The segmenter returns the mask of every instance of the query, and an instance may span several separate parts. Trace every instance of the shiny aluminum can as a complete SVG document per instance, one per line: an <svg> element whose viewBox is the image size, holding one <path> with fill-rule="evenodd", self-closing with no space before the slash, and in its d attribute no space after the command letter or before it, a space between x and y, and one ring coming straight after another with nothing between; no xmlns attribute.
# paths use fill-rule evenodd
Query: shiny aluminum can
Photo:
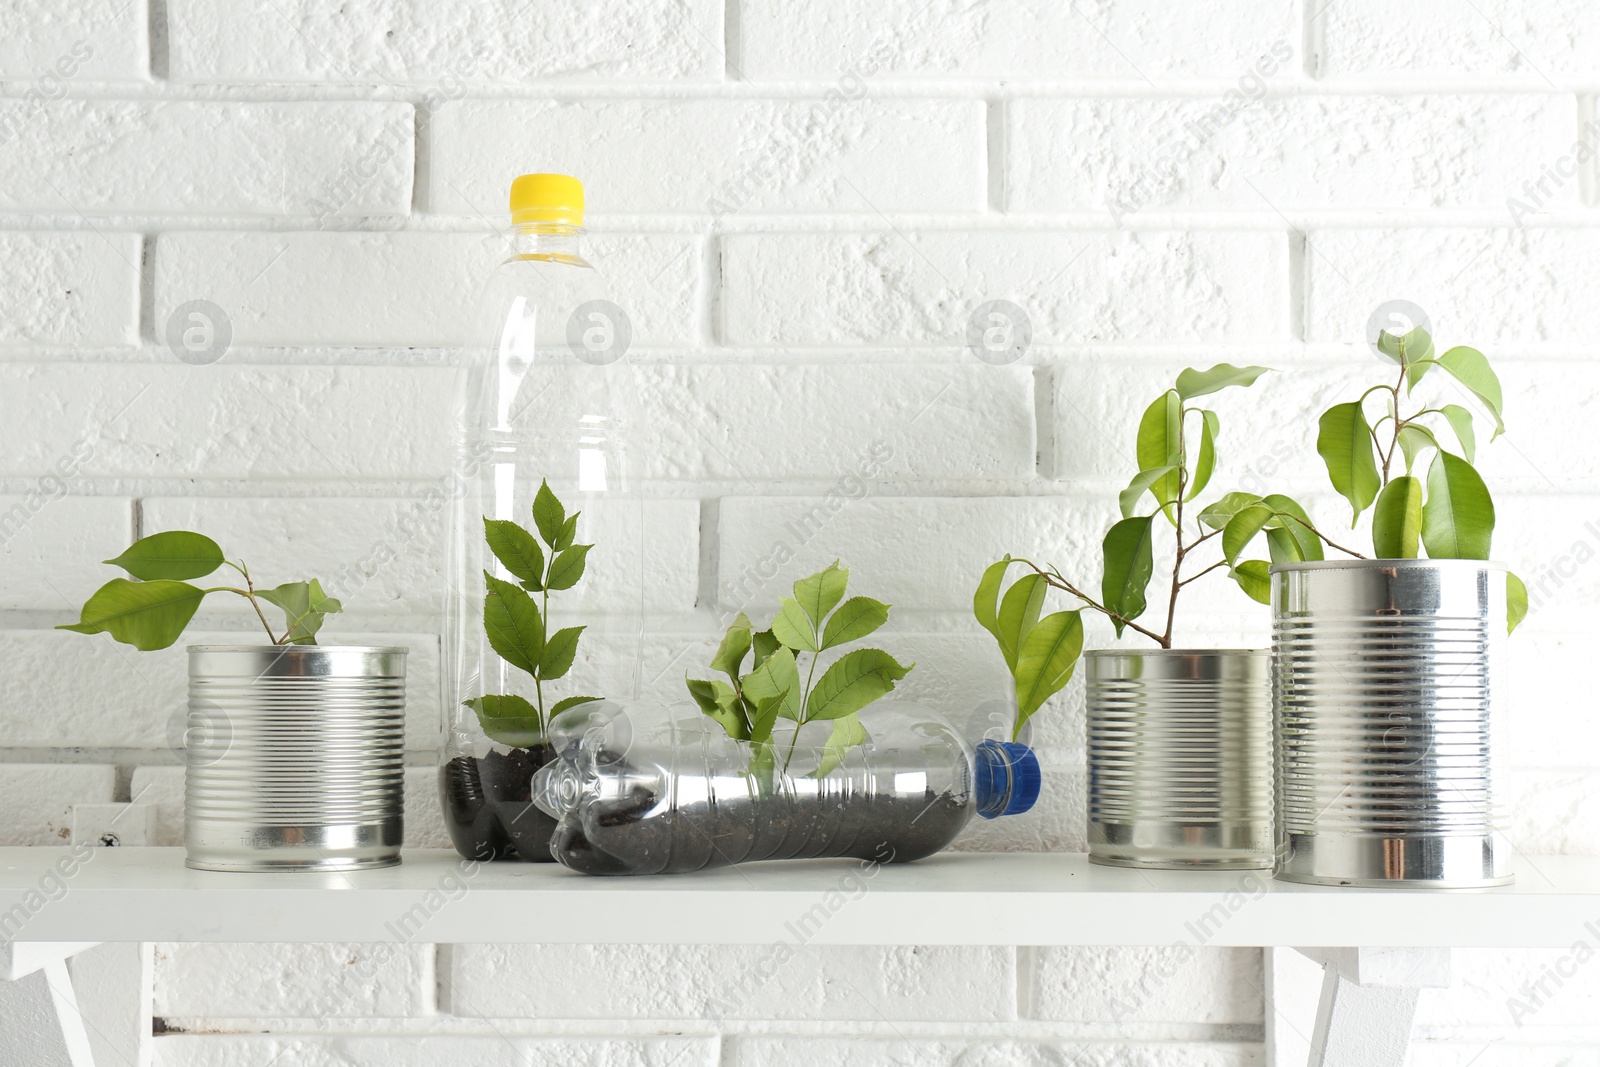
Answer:
<svg viewBox="0 0 1600 1067"><path fill-rule="evenodd" d="M1262 649L1182 650L1095 650L1086 653L1089 860L1098 864L1159 869L1259 869L1273 866L1270 652Z"/></svg>
<svg viewBox="0 0 1600 1067"><path fill-rule="evenodd" d="M1278 841L1277 878L1315 884L1436 888L1469 888L1506 884L1514 879L1504 827L1500 748L1505 709L1506 571L1500 564L1469 560L1356 560L1278 564L1272 568Z"/></svg>
<svg viewBox="0 0 1600 1067"><path fill-rule="evenodd" d="M185 838L189 868L229 871L335 871L390 866L401 861L406 648L393 647L268 645L189 646L189 705L185 747Z"/></svg>

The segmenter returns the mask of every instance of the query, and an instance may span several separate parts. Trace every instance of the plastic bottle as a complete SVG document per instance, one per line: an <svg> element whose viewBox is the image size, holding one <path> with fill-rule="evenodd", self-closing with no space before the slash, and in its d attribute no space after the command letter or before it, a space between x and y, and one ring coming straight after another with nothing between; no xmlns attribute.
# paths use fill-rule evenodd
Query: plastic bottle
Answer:
<svg viewBox="0 0 1600 1067"><path fill-rule="evenodd" d="M566 175L523 175L510 188L511 225L499 266L482 283L466 345L457 408L460 454L449 489L454 499L449 527L444 677L447 714L445 761L439 773L446 824L461 855L474 859L548 860L554 822L529 803L532 774L552 756L543 733L549 717L564 697L628 696L637 692L640 654L643 525L641 499L631 476L626 436L633 397L626 357L632 330L618 295L590 263L583 246L583 186ZM522 579L486 543L486 520L513 521L542 542L533 503L546 485L569 516L578 515L573 544L595 546L588 551L581 579L547 591ZM511 662L496 649L484 622L491 577L505 594L537 605L543 624L540 645L561 629L583 626L570 666L555 676L558 668L523 656L524 665ZM482 714L483 697L512 698L525 701L534 714L496 718ZM558 551L541 543L542 563L550 564ZM526 663L553 677L536 678ZM498 709L524 706L499 700Z"/></svg>
<svg viewBox="0 0 1600 1067"><path fill-rule="evenodd" d="M734 741L717 724L695 710L676 714L606 702L571 709L554 719L548 735L556 757L533 777L533 803L558 821L550 850L564 866L589 874L677 873L764 859L851 857L882 862L907 862L929 856L948 845L976 814L990 818L1027 811L1041 788L1039 766L1033 752L1024 745L986 740L973 749L941 716L911 704L876 703L859 713L869 740L845 751L799 748L790 756L787 738L766 746Z"/></svg>

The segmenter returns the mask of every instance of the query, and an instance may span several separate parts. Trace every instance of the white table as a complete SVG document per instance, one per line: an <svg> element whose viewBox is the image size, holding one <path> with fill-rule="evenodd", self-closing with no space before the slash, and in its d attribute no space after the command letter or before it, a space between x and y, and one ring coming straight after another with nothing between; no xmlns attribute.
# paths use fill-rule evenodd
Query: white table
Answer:
<svg viewBox="0 0 1600 1067"><path fill-rule="evenodd" d="M95 1034L131 1033L146 1058L149 1041L149 956L127 946L147 942L721 943L1254 946L1300 950L1325 966L1310 1063L1402 1064L1418 988L1449 984L1449 947L1566 947L1600 912L1600 858L1527 857L1513 886L1473 892L1427 892L1306 886L1273 881L1267 872L1149 872L1094 866L1078 854L944 854L912 865L873 867L842 860L764 864L657 878L587 878L552 865L470 864L444 850L409 851L399 867L345 874L232 874L187 870L181 848L0 848L0 979L0 1018L53 1018L61 1035L47 1057L30 1044L23 1056L0 1035L0 1062L79 1067L91 1063ZM65 877L57 865L85 855Z"/></svg>

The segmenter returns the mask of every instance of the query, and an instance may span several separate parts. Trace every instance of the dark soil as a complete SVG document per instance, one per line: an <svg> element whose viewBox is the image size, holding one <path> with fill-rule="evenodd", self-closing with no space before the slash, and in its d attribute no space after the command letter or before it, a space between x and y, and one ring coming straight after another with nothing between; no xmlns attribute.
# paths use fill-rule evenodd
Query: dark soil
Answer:
<svg viewBox="0 0 1600 1067"><path fill-rule="evenodd" d="M914 797L880 794L822 797L779 793L666 809L656 795L642 789L628 797L584 801L562 820L550 845L558 860L572 869L591 874L634 874L677 873L759 860L828 857L848 857L885 862L908 862L936 853L950 843L971 818L971 807L948 794L927 793Z"/></svg>
<svg viewBox="0 0 1600 1067"><path fill-rule="evenodd" d="M487 860L516 859L534 862L552 862L550 843L557 823L531 803L531 778L535 772L552 758L548 745L505 752L492 751L484 757L457 756L440 769L440 783L446 824L457 851L466 859Z"/></svg>

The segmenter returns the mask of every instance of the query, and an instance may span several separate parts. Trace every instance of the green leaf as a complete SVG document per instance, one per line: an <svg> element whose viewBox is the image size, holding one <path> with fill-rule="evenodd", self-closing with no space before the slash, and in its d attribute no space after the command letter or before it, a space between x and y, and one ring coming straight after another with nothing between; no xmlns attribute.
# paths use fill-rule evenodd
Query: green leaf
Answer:
<svg viewBox="0 0 1600 1067"><path fill-rule="evenodd" d="M1440 410L1449 423L1458 440L1463 454L1469 463L1475 462L1475 433L1472 413L1462 405L1446 404Z"/></svg>
<svg viewBox="0 0 1600 1067"><path fill-rule="evenodd" d="M1194 500L1209 482L1215 467L1216 457L1215 439L1219 431L1219 419L1215 412L1201 409L1202 427L1200 446L1192 480L1189 485L1185 500Z"/></svg>
<svg viewBox="0 0 1600 1067"><path fill-rule="evenodd" d="M798 720L801 712L801 685L794 655L791 650L780 645L754 670L743 678L742 688L746 697L760 707L762 701L778 697L782 698L778 713L787 718Z"/></svg>
<svg viewBox="0 0 1600 1067"><path fill-rule="evenodd" d="M1269 565L1265 560L1247 560L1230 569L1230 575L1244 592L1254 600L1263 604L1269 604L1271 587Z"/></svg>
<svg viewBox="0 0 1600 1067"><path fill-rule="evenodd" d="M1507 632L1511 633L1525 618L1528 612L1528 592L1524 583L1515 573L1507 572L1507 609L1508 621Z"/></svg>
<svg viewBox="0 0 1600 1067"><path fill-rule="evenodd" d="M326 596L317 580L313 579L308 582L287 583L268 590L258 590L256 595L283 610L286 617L287 643L307 645L315 643L315 635L320 629L327 614L340 612L343 606L337 599Z"/></svg>
<svg viewBox="0 0 1600 1067"><path fill-rule="evenodd" d="M753 638L750 621L745 613L740 612L729 626L710 663L712 669L721 671L737 682L740 668L745 657L751 647Z"/></svg>
<svg viewBox="0 0 1600 1067"><path fill-rule="evenodd" d="M484 517L486 542L495 556L509 573L538 591L544 568L544 554L534 536L518 524L508 520L495 520Z"/></svg>
<svg viewBox="0 0 1600 1067"><path fill-rule="evenodd" d="M810 621L813 633L822 626L823 619L843 598L847 586L849 570L839 566L839 561L835 560L829 566L814 574L799 580L793 586L794 598Z"/></svg>
<svg viewBox="0 0 1600 1067"><path fill-rule="evenodd" d="M484 572L487 590L484 603L484 620L486 634L493 649L506 662L532 675L536 673L544 648L544 626L536 604L524 589Z"/></svg>
<svg viewBox="0 0 1600 1067"><path fill-rule="evenodd" d="M1222 362L1205 371L1199 371L1189 368L1179 373L1176 383L1176 390L1182 400L1188 400L1235 386L1249 386L1263 374L1268 372L1271 368L1252 366L1240 368Z"/></svg>
<svg viewBox="0 0 1600 1067"><path fill-rule="evenodd" d="M546 481L542 481L532 506L532 515L539 534L546 544L556 549L562 526L566 520L564 508Z"/></svg>
<svg viewBox="0 0 1600 1067"><path fill-rule="evenodd" d="M1488 559L1495 520L1494 507L1487 487L1472 465L1448 452L1438 451L1427 475L1427 498L1422 507L1420 538L1431 558Z"/></svg>
<svg viewBox="0 0 1600 1067"><path fill-rule="evenodd" d="M1083 629L1079 610L1053 613L1040 621L1027 636L1020 654L1016 674L1017 717L1013 732L1013 739L1020 734L1023 725L1047 699L1064 688L1071 678L1083 646Z"/></svg>
<svg viewBox="0 0 1600 1067"><path fill-rule="evenodd" d="M771 743L776 720L783 712L794 690L786 688L783 692L757 701L752 713L750 732L750 741L766 744Z"/></svg>
<svg viewBox="0 0 1600 1067"><path fill-rule="evenodd" d="M1177 470L1175 466L1167 465L1138 472L1125 489L1118 495L1122 516L1127 519L1133 515L1140 497L1147 491L1151 491L1154 484Z"/></svg>
<svg viewBox="0 0 1600 1067"><path fill-rule="evenodd" d="M1103 541L1104 572L1102 583L1102 592L1104 605L1119 617L1112 620L1118 636L1123 632L1124 620L1132 621L1142 614L1146 606L1146 590L1153 572L1153 555L1152 516L1122 519L1110 528Z"/></svg>
<svg viewBox="0 0 1600 1067"><path fill-rule="evenodd" d="M580 512L575 512L562 523L553 546L558 551L570 547L576 538L577 522Z"/></svg>
<svg viewBox="0 0 1600 1067"><path fill-rule="evenodd" d="M997 636L1003 656L1009 668L1015 671L1022 643L1040 616L1048 587L1044 577L1035 572L1020 577L1007 591L1002 600L997 629Z"/></svg>
<svg viewBox="0 0 1600 1067"><path fill-rule="evenodd" d="M1365 508L1371 505L1380 486L1380 479L1374 458L1371 431L1359 401L1334 405L1320 417L1317 450L1326 463L1330 479L1335 489L1350 502L1353 509L1352 528Z"/></svg>
<svg viewBox="0 0 1600 1067"><path fill-rule="evenodd" d="M559 679L569 671L573 663L581 634L586 627L580 626L561 629L548 637L539 661L539 678L544 681Z"/></svg>
<svg viewBox="0 0 1600 1067"><path fill-rule="evenodd" d="M717 680L686 679L686 685L691 695L703 712L721 725L729 737L739 740L750 740L750 726L746 723L739 697L728 684Z"/></svg>
<svg viewBox="0 0 1600 1067"><path fill-rule="evenodd" d="M143 580L182 580L202 577L212 573L225 562L222 551L215 541L201 534L188 531L166 531L141 538L118 556L102 562L119 566L134 577Z"/></svg>
<svg viewBox="0 0 1600 1067"><path fill-rule="evenodd" d="M887 622L890 606L867 596L856 596L845 601L829 619L824 630L821 648L827 649L868 636Z"/></svg>
<svg viewBox="0 0 1600 1067"><path fill-rule="evenodd" d="M1393 479L1380 493L1374 510L1372 530L1375 556L1381 559L1417 559L1422 521L1423 483L1418 479L1409 475Z"/></svg>
<svg viewBox="0 0 1600 1067"><path fill-rule="evenodd" d="M1431 337L1423 327L1415 327L1403 335L1398 335L1385 330L1380 332L1377 342L1378 350L1406 369L1409 393L1433 364L1427 361L1433 359L1434 347Z"/></svg>
<svg viewBox="0 0 1600 1067"><path fill-rule="evenodd" d="M552 719L557 715L569 709L586 703L599 701L604 698L594 696L578 695L564 698L556 702L551 708L549 714Z"/></svg>
<svg viewBox="0 0 1600 1067"><path fill-rule="evenodd" d="M1398 439L1404 456L1408 474L1412 471L1417 457L1427 449L1439 447L1437 440L1429 429L1417 423L1408 423L1399 430Z"/></svg>
<svg viewBox="0 0 1600 1067"><path fill-rule="evenodd" d="M903 678L915 665L902 666L885 651L870 648L856 650L846 654L828 668L816 684L805 705L805 721L835 719L858 711L893 690L895 682Z"/></svg>
<svg viewBox="0 0 1600 1067"><path fill-rule="evenodd" d="M1466 346L1458 346L1445 352L1439 359L1439 365L1453 376L1472 393L1488 410L1494 418L1496 428L1491 441L1504 432L1502 390L1498 378L1481 352Z"/></svg>
<svg viewBox="0 0 1600 1067"><path fill-rule="evenodd" d="M774 618L771 629L773 634L784 646L797 651L816 651L818 647L812 621L799 602L793 598L784 598L778 615Z"/></svg>
<svg viewBox="0 0 1600 1067"><path fill-rule="evenodd" d="M1245 507L1261 502L1262 498L1258 495L1242 492L1230 492L1201 511L1198 517L1201 523L1212 529L1222 529L1237 512Z"/></svg>
<svg viewBox="0 0 1600 1067"><path fill-rule="evenodd" d="M592 544L573 545L558 552L551 564L548 584L548 588L553 591L570 589L581 579L585 571L587 554L593 546Z"/></svg>
<svg viewBox="0 0 1600 1067"><path fill-rule="evenodd" d="M1236 512L1223 529L1222 538L1222 552L1230 567L1237 567L1238 556L1256 536L1274 517L1274 509L1263 502L1246 507Z"/></svg>
<svg viewBox="0 0 1600 1067"><path fill-rule="evenodd" d="M754 653L752 663L752 669L759 667L782 645L770 630L757 632L752 635L752 649Z"/></svg>
<svg viewBox="0 0 1600 1067"><path fill-rule="evenodd" d="M1306 561L1319 561L1324 559L1324 552L1321 540L1313 529L1309 515L1299 503L1284 494L1270 494L1263 498L1263 503L1274 510L1274 518L1267 525L1269 531L1281 528L1298 543L1298 551L1294 559ZM1269 532L1269 545L1273 539L1273 534Z"/></svg>
<svg viewBox="0 0 1600 1067"><path fill-rule="evenodd" d="M1158 503L1164 507L1177 499L1179 475L1176 469L1182 462L1181 398L1176 390L1168 390L1148 407L1141 418L1137 434L1136 455L1140 471L1166 466L1175 468L1170 473L1154 482L1150 488Z"/></svg>
<svg viewBox="0 0 1600 1067"><path fill-rule="evenodd" d="M517 695L486 695L463 702L465 706L473 709L484 732L491 740L514 747L529 747L542 743L544 739L544 726L537 710L529 701Z"/></svg>
<svg viewBox="0 0 1600 1067"><path fill-rule="evenodd" d="M857 715L850 714L833 719L832 728L822 750L818 765L808 776L819 779L832 772L843 760L850 749L867 741L868 734Z"/></svg>
<svg viewBox="0 0 1600 1067"><path fill-rule="evenodd" d="M974 595L973 606L974 615L980 625L998 639L998 605L1001 587L1006 572L1013 561L1009 553L1003 559L992 564L985 569Z"/></svg>
<svg viewBox="0 0 1600 1067"><path fill-rule="evenodd" d="M117 641L129 644L143 651L167 648L176 641L192 618L205 594L200 588L178 581L161 579L137 582L115 577L92 595L81 610L79 623L61 625L56 628L87 634L107 632Z"/></svg>

